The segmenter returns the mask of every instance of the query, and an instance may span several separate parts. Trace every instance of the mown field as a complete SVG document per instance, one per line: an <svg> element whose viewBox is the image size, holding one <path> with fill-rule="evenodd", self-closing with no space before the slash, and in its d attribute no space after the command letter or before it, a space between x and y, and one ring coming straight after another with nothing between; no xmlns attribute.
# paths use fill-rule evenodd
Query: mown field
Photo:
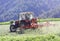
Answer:
<svg viewBox="0 0 60 41"><path fill-rule="evenodd" d="M39 27L39 28L35 30L30 29L23 31L26 33L22 34L19 34L18 31L13 33L9 32L9 22L1 22L0 25L1 23L0 28L0 41L60 41L60 18L55 19L51 20L53 19L43 19L39 20L40 24L45 24L47 20L48 21L50 21L48 22L52 25L44 25L43 27Z"/></svg>

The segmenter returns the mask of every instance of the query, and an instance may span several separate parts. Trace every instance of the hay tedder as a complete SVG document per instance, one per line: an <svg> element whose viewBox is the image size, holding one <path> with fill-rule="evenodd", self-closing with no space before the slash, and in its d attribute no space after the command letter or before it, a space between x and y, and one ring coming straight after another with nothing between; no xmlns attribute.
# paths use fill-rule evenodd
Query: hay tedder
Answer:
<svg viewBox="0 0 60 41"><path fill-rule="evenodd" d="M35 15L31 12L23 12L19 14L19 20L13 22L12 20L10 23L10 32L16 32L18 27L20 31L20 33L22 33L24 32L24 30L29 29L34 29L38 28L37 19L32 15Z"/></svg>

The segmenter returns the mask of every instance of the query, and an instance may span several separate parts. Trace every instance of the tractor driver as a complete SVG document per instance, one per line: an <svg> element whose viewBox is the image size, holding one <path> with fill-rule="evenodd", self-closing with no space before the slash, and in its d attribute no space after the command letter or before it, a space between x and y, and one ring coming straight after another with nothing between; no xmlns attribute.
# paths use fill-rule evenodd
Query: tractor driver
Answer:
<svg viewBox="0 0 60 41"><path fill-rule="evenodd" d="M25 15L26 20L31 20L33 17L31 13L29 12L26 14Z"/></svg>
<svg viewBox="0 0 60 41"><path fill-rule="evenodd" d="M30 25L31 24L31 20L33 17L31 12L27 12L25 15L25 17L28 22L26 22L26 25Z"/></svg>

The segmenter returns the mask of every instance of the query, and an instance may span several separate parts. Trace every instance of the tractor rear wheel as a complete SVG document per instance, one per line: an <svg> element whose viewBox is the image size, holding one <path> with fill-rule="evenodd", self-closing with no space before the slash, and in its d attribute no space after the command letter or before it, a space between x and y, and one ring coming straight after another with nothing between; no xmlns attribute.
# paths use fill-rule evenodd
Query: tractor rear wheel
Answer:
<svg viewBox="0 0 60 41"><path fill-rule="evenodd" d="M14 25L10 25L10 32L16 32L17 29L16 29Z"/></svg>

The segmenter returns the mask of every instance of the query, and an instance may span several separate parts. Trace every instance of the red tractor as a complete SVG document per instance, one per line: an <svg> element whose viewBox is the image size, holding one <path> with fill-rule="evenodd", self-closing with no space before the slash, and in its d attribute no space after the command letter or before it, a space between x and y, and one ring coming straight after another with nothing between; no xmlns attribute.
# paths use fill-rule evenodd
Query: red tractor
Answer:
<svg viewBox="0 0 60 41"><path fill-rule="evenodd" d="M19 14L19 20L14 22L12 21L11 20L10 28L10 32L16 32L18 27L21 33L23 33L25 29L34 29L38 28L37 19L34 17L32 12L23 12Z"/></svg>

